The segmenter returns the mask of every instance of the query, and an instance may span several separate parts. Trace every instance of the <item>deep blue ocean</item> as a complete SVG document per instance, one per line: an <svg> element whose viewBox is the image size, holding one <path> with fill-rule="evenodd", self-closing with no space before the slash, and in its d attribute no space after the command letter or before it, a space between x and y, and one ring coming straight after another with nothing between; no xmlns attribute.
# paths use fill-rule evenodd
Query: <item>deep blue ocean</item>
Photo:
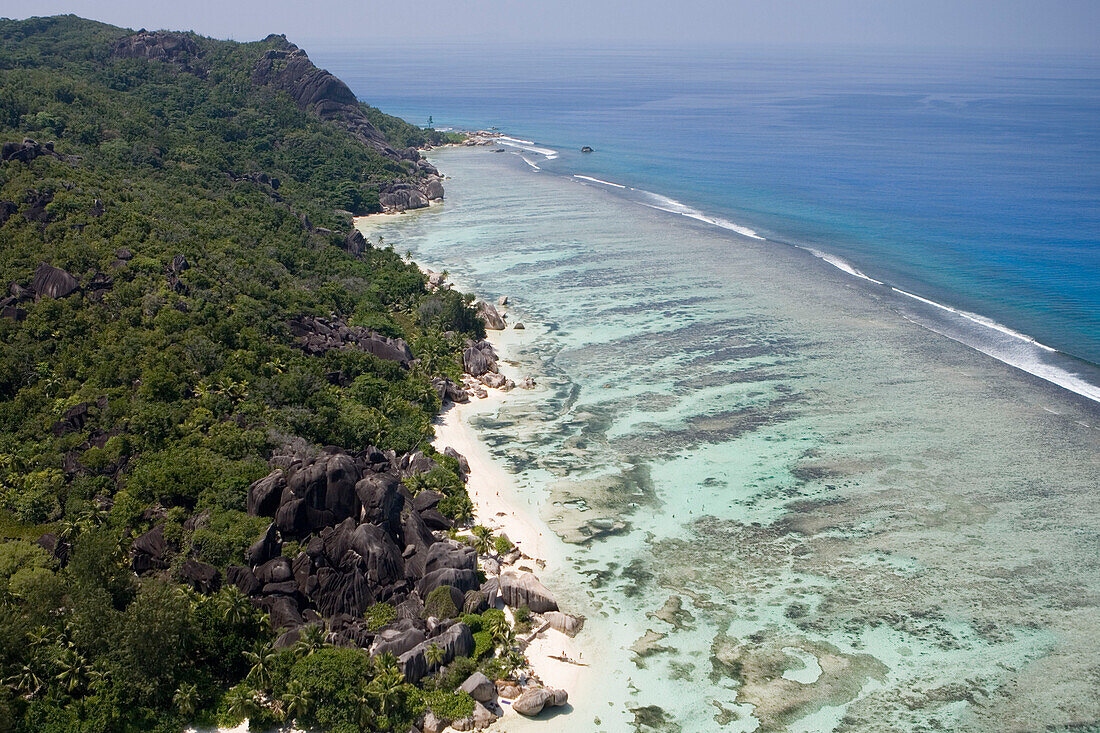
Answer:
<svg viewBox="0 0 1100 733"><path fill-rule="evenodd" d="M482 129L491 127L559 153L537 162L544 170L585 175L665 195L684 208L736 223L772 240L808 246L843 258L868 276L942 304L988 318L1075 357L1100 364L1100 57L916 52L710 49L583 50L574 48L450 46L406 48L305 44L315 61L347 81L359 98L419 125ZM596 151L581 155L582 144Z"/></svg>

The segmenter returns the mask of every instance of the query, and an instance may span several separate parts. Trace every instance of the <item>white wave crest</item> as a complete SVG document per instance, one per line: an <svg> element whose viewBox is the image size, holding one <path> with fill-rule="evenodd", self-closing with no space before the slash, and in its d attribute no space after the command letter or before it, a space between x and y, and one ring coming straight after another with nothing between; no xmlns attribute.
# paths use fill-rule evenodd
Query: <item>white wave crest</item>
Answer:
<svg viewBox="0 0 1100 733"><path fill-rule="evenodd" d="M533 142L505 136L495 138L500 144L520 149L542 155L549 160L557 159L558 155L558 151L552 149L536 146Z"/></svg>
<svg viewBox="0 0 1100 733"><path fill-rule="evenodd" d="M883 282L870 277L860 271L844 260L834 255L812 248L805 248L816 257L851 275L879 285L885 284Z"/></svg>
<svg viewBox="0 0 1100 733"><path fill-rule="evenodd" d="M527 157L520 155L521 159L535 170L537 171L542 169L535 163L527 158Z"/></svg>
<svg viewBox="0 0 1100 733"><path fill-rule="evenodd" d="M573 177L576 178L605 185L621 189L627 188L626 186L619 184L584 175L574 174Z"/></svg>
<svg viewBox="0 0 1100 733"><path fill-rule="evenodd" d="M1049 353L1056 353L1057 350L1042 343L1025 334L1016 331L987 317L954 308L895 287L890 287L893 291L937 308L957 315L980 325L994 330L1037 347Z"/></svg>

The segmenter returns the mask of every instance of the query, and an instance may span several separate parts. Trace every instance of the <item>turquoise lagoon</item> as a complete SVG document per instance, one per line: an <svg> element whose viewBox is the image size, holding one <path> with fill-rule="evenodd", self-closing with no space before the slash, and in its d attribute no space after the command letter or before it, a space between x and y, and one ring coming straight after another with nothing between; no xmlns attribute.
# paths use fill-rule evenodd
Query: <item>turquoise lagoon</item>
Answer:
<svg viewBox="0 0 1100 733"><path fill-rule="evenodd" d="M488 298L510 297L510 318L535 326L508 356L541 383L533 393L517 390L497 413L476 418L475 427L520 491L562 539L569 563L544 581L590 620L580 642L593 664L569 714L543 726L596 731L933 731L1071 730L1100 720L1100 404L968 347L931 306L831 265L806 250L755 238L655 208L624 190L534 168L513 152L445 148L432 158L449 178L445 204L372 223L372 234Z"/></svg>

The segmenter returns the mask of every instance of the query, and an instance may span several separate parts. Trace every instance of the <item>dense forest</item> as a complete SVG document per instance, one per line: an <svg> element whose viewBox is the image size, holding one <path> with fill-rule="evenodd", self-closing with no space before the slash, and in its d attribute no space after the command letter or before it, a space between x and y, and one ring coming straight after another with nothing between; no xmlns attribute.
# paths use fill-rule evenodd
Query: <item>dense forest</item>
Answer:
<svg viewBox="0 0 1100 733"><path fill-rule="evenodd" d="M498 648L511 634L500 612L479 605L468 557L442 534L471 517L459 460L431 450L432 420L462 369L462 351L485 335L468 296L429 288L418 267L380 242L367 242L351 228L351 215L379 210L387 191L417 191L434 170L407 149L446 141L355 101L332 112L330 88L307 99L279 80L291 58L322 84L332 83L280 36L253 43L222 42L190 34L143 34L69 16L0 23L0 280L5 284L0 339L0 731L179 731L187 722L233 724L248 716L255 729L293 720L325 730L405 730L427 707L452 718L468 713L474 701L454 688L478 667L495 679L523 660ZM387 627L437 635L414 676L390 654L363 651ZM452 640L472 633L474 650Z"/></svg>

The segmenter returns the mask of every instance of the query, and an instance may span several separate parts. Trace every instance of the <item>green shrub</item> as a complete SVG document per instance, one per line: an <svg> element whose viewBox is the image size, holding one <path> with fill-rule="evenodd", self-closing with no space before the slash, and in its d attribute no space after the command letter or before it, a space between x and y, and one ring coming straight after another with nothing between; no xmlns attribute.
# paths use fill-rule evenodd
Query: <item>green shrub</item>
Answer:
<svg viewBox="0 0 1100 733"><path fill-rule="evenodd" d="M451 593L453 587L446 585L442 585L431 591L425 601L425 605L424 618L433 617L441 620L455 618L459 611L455 606Z"/></svg>
<svg viewBox="0 0 1100 733"><path fill-rule="evenodd" d="M397 616L395 608L391 604L385 603L375 603L365 611L364 616L368 623L368 629L371 631L376 631L386 626L396 620Z"/></svg>
<svg viewBox="0 0 1100 733"><path fill-rule="evenodd" d="M291 670L288 684L298 684L314 701L311 712L303 722L327 730L357 725L356 712L360 691L370 680L373 668L369 655L362 650L342 647L325 647L296 662Z"/></svg>
<svg viewBox="0 0 1100 733"><path fill-rule="evenodd" d="M438 717L445 720L458 720L473 714L474 706L474 700L470 695L464 692L457 692L442 690L432 690L424 693L424 704Z"/></svg>
<svg viewBox="0 0 1100 733"><path fill-rule="evenodd" d="M481 614L464 614L460 620L468 626L469 626L472 632L476 633L483 630L483 620Z"/></svg>
<svg viewBox="0 0 1100 733"><path fill-rule="evenodd" d="M489 631L478 631L473 634L473 638L475 643L475 648L473 654L473 659L479 659L492 652L494 646L492 636Z"/></svg>
<svg viewBox="0 0 1100 733"><path fill-rule="evenodd" d="M192 544L200 560L220 568L244 563L246 549L257 540L270 523L270 519L263 517L252 517L240 511L214 509L211 513L209 523L204 527L195 530L192 537Z"/></svg>

